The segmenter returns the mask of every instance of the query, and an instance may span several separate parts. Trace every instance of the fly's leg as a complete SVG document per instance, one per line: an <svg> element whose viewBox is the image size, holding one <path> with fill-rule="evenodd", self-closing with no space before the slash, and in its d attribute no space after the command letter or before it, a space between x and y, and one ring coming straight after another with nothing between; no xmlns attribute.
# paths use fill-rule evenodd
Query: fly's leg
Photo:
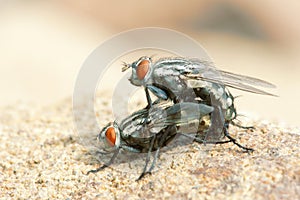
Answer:
<svg viewBox="0 0 300 200"><path fill-rule="evenodd" d="M148 164L150 160L152 150L154 142L156 138L156 136L155 134L151 141L149 150L148 151L145 165L142 173L136 181L138 181L142 179L147 173L148 173L150 172L146 172Z"/></svg>
<svg viewBox="0 0 300 200"><path fill-rule="evenodd" d="M169 126L163 133L162 137L159 138L159 143L153 159L153 161L148 171L146 171L147 167L148 164L150 159L151 153L154 143L154 142L156 139L156 134L153 138L150 145L151 145L149 149L147 158L146 163L146 164L142 173L138 179L137 180L137 181L142 179L146 174L151 174L151 172L154 168L158 157L159 156L160 148L164 145L165 145L170 141L167 141L173 139L173 137L171 137L167 139L168 134L171 132L175 131L177 131L173 129L177 127L173 126Z"/></svg>
<svg viewBox="0 0 300 200"><path fill-rule="evenodd" d="M227 140L225 141L218 141L214 142L216 144L223 144L233 142L231 140ZM213 142L212 142L212 143L213 143Z"/></svg>
<svg viewBox="0 0 300 200"><path fill-rule="evenodd" d="M245 147L238 143L235 138L234 138L229 135L227 127L224 128L224 133L225 135L229 140L240 148L244 150L246 150L246 152L253 152L254 150L255 149Z"/></svg>
<svg viewBox="0 0 300 200"><path fill-rule="evenodd" d="M160 147L157 148L159 149L157 149L155 154L154 159L149 169L148 173L152 173L151 172L155 166L156 162L157 159L160 151Z"/></svg>
<svg viewBox="0 0 300 200"><path fill-rule="evenodd" d="M148 105L147 105L146 109L150 109L152 106L152 101L150 96L149 91L147 87L143 88L145 89L146 96Z"/></svg>
<svg viewBox="0 0 300 200"><path fill-rule="evenodd" d="M168 140L172 140L174 138L173 136L167 139L167 137L169 133L169 132L176 131L176 132L178 131L173 129L177 127L173 126L169 126L166 131L164 131L163 135L164 136L160 138L160 140L159 145L155 154L154 159L152 163L150 168L149 169L149 173L151 173L151 172L155 166L160 150L160 148L164 145L165 145L171 141Z"/></svg>
<svg viewBox="0 0 300 200"><path fill-rule="evenodd" d="M143 172L137 180L138 181L142 179L146 174L151 174L151 172L155 166L156 161L158 157L160 149L160 147L158 147L155 154L153 161L148 171L146 171L146 165ZM149 163L149 160L148 161Z"/></svg>
<svg viewBox="0 0 300 200"><path fill-rule="evenodd" d="M236 118L239 116L245 116L241 114L236 115L238 114L235 114L235 117L228 122L226 123L229 123L239 128L246 129L247 130L251 129L255 129L255 127L253 126L243 126L239 124L238 124L232 120L235 120L239 122L242 122Z"/></svg>
<svg viewBox="0 0 300 200"><path fill-rule="evenodd" d="M201 144L223 144L227 143L232 142L231 140L221 141L208 141L204 139L201 139L196 137L190 136L187 134L179 133L182 135L186 137L194 139L193 141Z"/></svg>
<svg viewBox="0 0 300 200"><path fill-rule="evenodd" d="M223 144L233 142L231 140L221 141L212 141L200 140L197 138L196 137L194 141L202 144Z"/></svg>
<svg viewBox="0 0 300 200"><path fill-rule="evenodd" d="M114 161L118 154L120 149L117 149L114 153L112 157L108 163L103 165L100 167L96 169L88 171L87 174L87 175L91 173L96 173L102 170L111 165Z"/></svg>
<svg viewBox="0 0 300 200"><path fill-rule="evenodd" d="M247 130L251 129L255 129L255 127L253 126L243 126L236 123L232 121L230 123L235 126L239 128L246 129Z"/></svg>
<svg viewBox="0 0 300 200"><path fill-rule="evenodd" d="M209 141L197 138L197 137L190 136L187 134L183 134L181 132L181 135L184 135L182 136L193 138L195 142L197 142L201 144L223 144L231 142L233 143L239 147L247 151L248 152L253 152L254 150L255 149L245 147L241 145L237 142L236 143L236 139L232 138L229 134L226 128L225 130L225 136L230 140L222 141Z"/></svg>
<svg viewBox="0 0 300 200"><path fill-rule="evenodd" d="M158 104L158 103L162 102L162 99L159 98L155 100L152 105Z"/></svg>
<svg viewBox="0 0 300 200"><path fill-rule="evenodd" d="M144 88L145 91L148 105L144 108L147 109L149 110L152 106L152 101L150 96L149 91L147 87ZM148 118L148 114L144 121L142 125L146 125L146 123L150 122Z"/></svg>

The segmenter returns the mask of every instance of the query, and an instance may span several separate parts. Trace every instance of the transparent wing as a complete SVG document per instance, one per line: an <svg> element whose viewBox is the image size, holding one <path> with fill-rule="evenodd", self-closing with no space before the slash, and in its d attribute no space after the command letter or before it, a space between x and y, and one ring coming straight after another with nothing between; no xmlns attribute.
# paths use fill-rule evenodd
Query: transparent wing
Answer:
<svg viewBox="0 0 300 200"><path fill-rule="evenodd" d="M258 86L268 88L275 88L277 87L273 84L263 80L256 78L243 75L241 75L230 72L220 70L221 76L224 78L222 79L227 79L234 80L236 82L244 83L249 84L254 86Z"/></svg>
<svg viewBox="0 0 300 200"><path fill-rule="evenodd" d="M235 74L230 72L222 71L218 71L215 73L211 73L205 72L202 74L192 74L190 73L185 75L187 78L205 81L221 84L225 86L226 86L241 90L258 94L268 95L273 96L277 96L277 95L267 92L261 89L254 87L256 86L268 88L275 88L276 86L266 81L260 79L247 76L243 75Z"/></svg>
<svg viewBox="0 0 300 200"><path fill-rule="evenodd" d="M277 96L273 94L265 91L255 87L273 88L277 87L275 85L266 81L256 78L224 71L216 69L212 62L202 61L198 59L174 58L163 58L165 59L158 60L155 64L155 76L163 78L165 76L174 76L183 75L187 79L200 80L215 83L245 91L260 94L275 96Z"/></svg>
<svg viewBox="0 0 300 200"><path fill-rule="evenodd" d="M169 107L166 109L164 114L159 116L155 118L153 118L153 121L147 126L150 128L164 127L172 125L180 126L184 126L194 121L198 121L204 116L209 114L213 111L213 107L209 106L203 104L186 102L182 102Z"/></svg>

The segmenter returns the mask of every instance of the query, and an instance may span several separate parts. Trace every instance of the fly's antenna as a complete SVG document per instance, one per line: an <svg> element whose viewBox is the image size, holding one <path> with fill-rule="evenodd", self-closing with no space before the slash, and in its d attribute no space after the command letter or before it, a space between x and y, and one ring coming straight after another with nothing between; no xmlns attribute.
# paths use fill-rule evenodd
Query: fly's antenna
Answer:
<svg viewBox="0 0 300 200"><path fill-rule="evenodd" d="M123 72L130 68L131 65L125 62L122 62L123 67L122 68L122 72Z"/></svg>

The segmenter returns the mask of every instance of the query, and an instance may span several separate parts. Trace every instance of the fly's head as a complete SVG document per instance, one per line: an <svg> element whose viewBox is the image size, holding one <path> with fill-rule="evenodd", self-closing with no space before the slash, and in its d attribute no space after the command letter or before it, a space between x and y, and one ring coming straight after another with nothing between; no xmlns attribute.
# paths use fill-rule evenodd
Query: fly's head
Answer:
<svg viewBox="0 0 300 200"><path fill-rule="evenodd" d="M132 73L130 78L129 79L129 80L132 84L136 86L140 86L144 85L150 77L151 71L152 61L151 57L144 56L140 58L136 61L131 64L124 63L124 67L122 68L122 72L126 71L127 69L131 67L132 69Z"/></svg>
<svg viewBox="0 0 300 200"><path fill-rule="evenodd" d="M118 149L120 146L120 130L117 123L115 122L111 123L110 123L103 128L97 138L103 145L104 143L104 150L108 152L113 151L116 149Z"/></svg>

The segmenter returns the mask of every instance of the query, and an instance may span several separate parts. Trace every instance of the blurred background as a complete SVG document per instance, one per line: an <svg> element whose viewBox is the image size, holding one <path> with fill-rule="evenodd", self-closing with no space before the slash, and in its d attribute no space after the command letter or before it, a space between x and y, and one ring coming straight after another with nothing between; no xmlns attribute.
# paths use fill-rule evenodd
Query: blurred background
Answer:
<svg viewBox="0 0 300 200"><path fill-rule="evenodd" d="M148 26L162 27L173 29L193 37L204 47L220 69L256 77L269 81L277 85L277 89L271 92L278 94L279 98L269 97L245 93L241 93L243 97L237 99L238 109L264 118L268 120L299 126L298 116L300 112L298 105L300 94L299 86L300 80L300 1L293 0L286 2L275 0L255 1L223 0L192 0L188 1L172 0L160 1L156 0L148 1L133 0L129 1L109 1L97 0L85 1L63 0L41 1L35 0L25 1L17 0L9 1L1 0L0 5L0 85L1 94L0 106L12 105L19 101L35 103L43 106L57 102L72 95L74 83L78 72L83 62L94 49L104 41L118 33L129 29Z"/></svg>

